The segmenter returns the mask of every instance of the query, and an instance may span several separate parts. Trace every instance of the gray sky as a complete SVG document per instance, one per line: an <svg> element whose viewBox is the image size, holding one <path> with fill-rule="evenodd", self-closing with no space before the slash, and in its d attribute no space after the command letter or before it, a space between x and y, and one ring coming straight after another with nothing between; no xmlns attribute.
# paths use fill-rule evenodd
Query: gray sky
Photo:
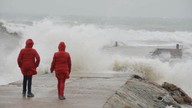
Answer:
<svg viewBox="0 0 192 108"><path fill-rule="evenodd" d="M0 13L6 13L13 14L11 13L21 14L38 14L59 15L72 15L93 16L107 16L105 17L114 16L118 16L123 17L121 16L132 17L152 17L179 18L192 18L192 0L0 0Z"/></svg>

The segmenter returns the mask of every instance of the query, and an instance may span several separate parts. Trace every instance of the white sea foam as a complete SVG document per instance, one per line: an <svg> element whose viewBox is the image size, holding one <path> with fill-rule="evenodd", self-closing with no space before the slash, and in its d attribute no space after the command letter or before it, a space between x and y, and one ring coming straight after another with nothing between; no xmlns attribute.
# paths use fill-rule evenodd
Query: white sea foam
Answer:
<svg viewBox="0 0 192 108"><path fill-rule="evenodd" d="M1 64L4 66L1 70L3 74L3 77L1 77L1 84L5 84L11 81L17 80L21 77L18 75L18 71L20 71L17 66L16 59L20 49L25 46L25 40L29 38L33 39L35 44L34 47L39 53L41 57L41 62L37 72L42 73L49 71L50 65L54 52L58 50L57 48L60 41L64 41L67 47L66 50L71 54L73 69L72 67L73 72L85 71L92 72L109 70L141 73L146 78L160 83L164 81L168 81L180 86L192 96L192 91L189 89L192 87L191 78L192 73L191 70L192 63L191 58L192 51L191 46L192 36L192 32L178 31L175 32L161 31L133 30L129 29L124 29L116 27L103 27L97 26L93 24L83 24L73 25L65 23L55 23L53 20L47 19L34 22L32 25L9 23L3 22L8 32L13 33L18 33L21 37L20 44L12 53L8 54ZM171 47L175 48L176 43L183 43L183 58L178 60L177 62L170 62L168 61L164 62L157 58L155 59L149 57L150 53L147 47L153 49L157 47ZM113 46L114 41L122 42L125 47L127 51L123 50L119 53L107 53L104 48L106 46ZM170 59L169 54L163 55L164 59ZM5 78L4 76L9 77L11 78ZM15 79L11 76L16 76Z"/></svg>

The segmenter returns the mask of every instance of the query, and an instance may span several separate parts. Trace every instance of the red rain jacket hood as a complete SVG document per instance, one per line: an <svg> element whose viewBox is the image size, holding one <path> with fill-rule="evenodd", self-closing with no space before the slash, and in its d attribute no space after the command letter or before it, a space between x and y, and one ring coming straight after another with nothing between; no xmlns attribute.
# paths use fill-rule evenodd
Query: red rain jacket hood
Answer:
<svg viewBox="0 0 192 108"><path fill-rule="evenodd" d="M29 76L37 74L36 68L39 66L40 60L39 54L38 54L36 50L32 48L34 44L32 39L28 39L26 42L26 44L25 48L21 49L20 53L19 54L17 59L18 65L19 66L21 70L23 75L27 75Z"/></svg>
<svg viewBox="0 0 192 108"><path fill-rule="evenodd" d="M58 47L59 51L65 51L66 46L64 42L60 42Z"/></svg>
<svg viewBox="0 0 192 108"><path fill-rule="evenodd" d="M34 43L32 39L28 39L26 42L26 44L25 48L32 48L34 44Z"/></svg>

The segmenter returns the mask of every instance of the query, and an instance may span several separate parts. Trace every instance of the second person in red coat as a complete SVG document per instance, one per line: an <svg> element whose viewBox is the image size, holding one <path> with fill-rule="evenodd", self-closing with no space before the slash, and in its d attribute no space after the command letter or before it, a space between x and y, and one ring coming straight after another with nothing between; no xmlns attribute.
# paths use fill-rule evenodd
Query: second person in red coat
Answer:
<svg viewBox="0 0 192 108"><path fill-rule="evenodd" d="M64 100L65 98L64 93L65 83L66 79L68 79L70 75L71 69L71 58L69 53L65 51L66 46L64 42L60 42L58 48L59 51L54 53L53 59L51 65L51 69L50 67L51 74L54 70L55 71L55 75L58 81L58 86L57 84L58 90L58 97L60 100Z"/></svg>

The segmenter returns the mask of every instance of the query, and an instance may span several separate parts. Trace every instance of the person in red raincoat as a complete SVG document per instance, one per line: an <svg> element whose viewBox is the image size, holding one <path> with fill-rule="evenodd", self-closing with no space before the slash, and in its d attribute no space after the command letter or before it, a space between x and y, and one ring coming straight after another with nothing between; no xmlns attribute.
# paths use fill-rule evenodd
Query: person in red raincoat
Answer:
<svg viewBox="0 0 192 108"><path fill-rule="evenodd" d="M70 75L71 69L71 61L70 54L67 52L65 50L66 47L64 42L60 42L58 47L59 51L54 53L53 59L51 65L51 69L50 67L51 74L55 69L55 75L58 81L58 86L57 84L58 90L58 97L60 100L64 100L65 98L64 93L65 83L66 79L68 79Z"/></svg>
<svg viewBox="0 0 192 108"><path fill-rule="evenodd" d="M32 78L33 75L37 74L36 68L39 66L40 61L40 57L36 50L32 48L34 44L32 39L28 39L26 40L26 44L25 48L21 49L21 50L18 56L17 61L19 68L20 68L23 75L23 96L27 95L26 94L27 88L26 90L27 85L28 87L27 97L34 97L34 94L31 92Z"/></svg>

